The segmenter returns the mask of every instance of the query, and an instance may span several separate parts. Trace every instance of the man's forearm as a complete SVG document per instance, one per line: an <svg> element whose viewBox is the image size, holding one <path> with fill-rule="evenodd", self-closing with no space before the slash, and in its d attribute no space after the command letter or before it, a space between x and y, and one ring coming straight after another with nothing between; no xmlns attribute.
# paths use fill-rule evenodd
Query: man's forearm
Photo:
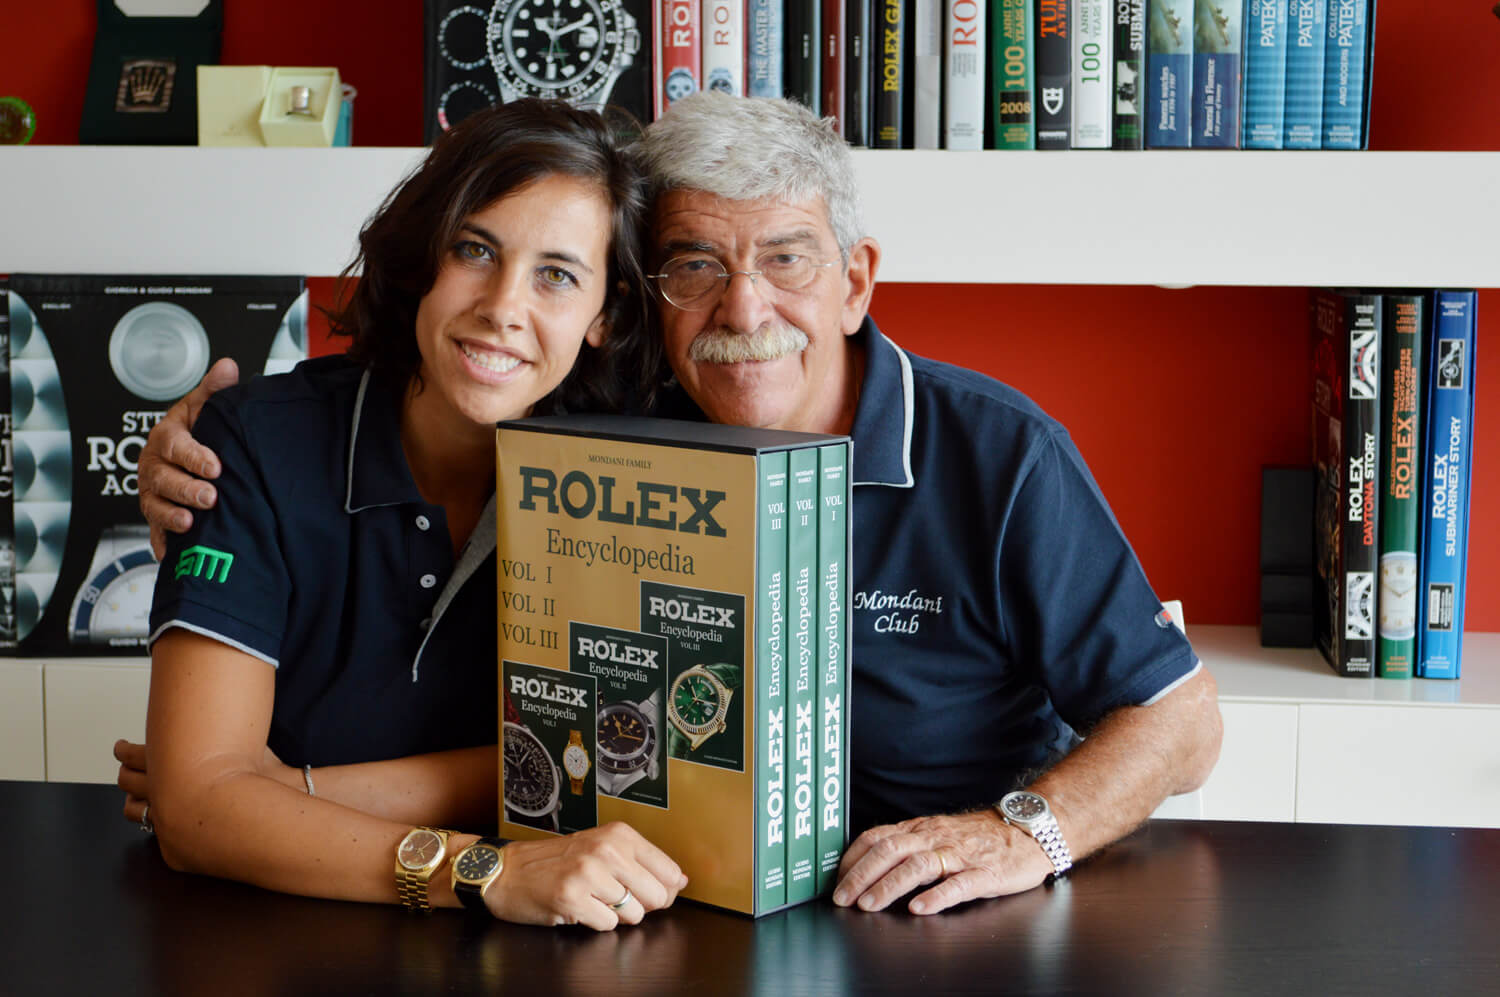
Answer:
<svg viewBox="0 0 1500 997"><path fill-rule="evenodd" d="M1222 733L1215 682L1206 669L1202 669L1154 705L1123 707L1109 713L1074 751L1028 787L1048 799L1075 861L1123 837L1145 820L1169 796L1194 790L1206 779L1218 757Z"/></svg>

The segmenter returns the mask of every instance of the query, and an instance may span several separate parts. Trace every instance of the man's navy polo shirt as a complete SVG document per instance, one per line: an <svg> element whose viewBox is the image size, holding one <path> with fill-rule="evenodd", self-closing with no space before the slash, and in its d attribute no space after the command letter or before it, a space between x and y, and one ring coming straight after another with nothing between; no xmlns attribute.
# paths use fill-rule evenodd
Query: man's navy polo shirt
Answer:
<svg viewBox="0 0 1500 997"><path fill-rule="evenodd" d="M1152 703L1193 672L1198 662L1178 629L1159 615L1162 606L1065 429L1018 392L982 374L904 353L868 320L853 341L865 352L865 372L854 424L852 615L852 820L856 830L915 816L990 804L1077 744L1077 734L1116 706Z"/></svg>
<svg viewBox="0 0 1500 997"><path fill-rule="evenodd" d="M412 479L399 439L400 401L342 356L304 362L291 372L221 391L206 404L194 429L195 438L218 453L222 467L216 507L196 514L189 534L169 537L151 612L152 640L174 625L211 637L277 667L269 745L286 764L323 766L377 760L496 742L497 694L493 501L456 562L443 508L424 502Z"/></svg>

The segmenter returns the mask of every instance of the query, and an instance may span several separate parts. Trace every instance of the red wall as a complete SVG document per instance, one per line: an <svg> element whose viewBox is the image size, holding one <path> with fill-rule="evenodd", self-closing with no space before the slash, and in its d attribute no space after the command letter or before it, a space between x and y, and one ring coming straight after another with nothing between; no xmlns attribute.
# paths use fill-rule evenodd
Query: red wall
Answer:
<svg viewBox="0 0 1500 997"><path fill-rule="evenodd" d="M1025 390L1069 427L1163 597L1183 599L1190 622L1252 624L1256 617L1259 466L1308 459L1304 291L1284 289L885 285L878 292L873 313L884 329L913 351L975 367ZM1370 131L1372 149L1500 149L1500 22L1481 1L1380 0ZM416 145L421 140L421 4L334 0L226 0L223 62L336 66L357 90L354 137L358 145ZM0 93L24 96L38 112L37 143L75 142L94 29L94 0L53 0L45 4L10 4L0 36ZM1500 506L1500 430L1500 377L1481 376L1470 551L1468 624L1471 629L1500 631L1500 522L1481 513ZM1480 318L1487 330L1500 328L1500 290L1481 293ZM313 280L314 301L331 297L331 281ZM1425 191L1391 191L1393 200L1421 200Z"/></svg>

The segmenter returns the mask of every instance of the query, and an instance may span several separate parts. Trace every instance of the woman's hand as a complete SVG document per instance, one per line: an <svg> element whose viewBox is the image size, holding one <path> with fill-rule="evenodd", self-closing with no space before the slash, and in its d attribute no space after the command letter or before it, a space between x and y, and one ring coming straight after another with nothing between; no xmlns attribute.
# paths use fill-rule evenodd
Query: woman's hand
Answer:
<svg viewBox="0 0 1500 997"><path fill-rule="evenodd" d="M627 824L615 822L558 838L539 841L513 841L504 848L505 862L500 876L485 893L486 905L497 918L514 922L541 925L582 924L599 931L611 930L621 923L638 924L648 912L669 907L688 880L676 863Z"/></svg>

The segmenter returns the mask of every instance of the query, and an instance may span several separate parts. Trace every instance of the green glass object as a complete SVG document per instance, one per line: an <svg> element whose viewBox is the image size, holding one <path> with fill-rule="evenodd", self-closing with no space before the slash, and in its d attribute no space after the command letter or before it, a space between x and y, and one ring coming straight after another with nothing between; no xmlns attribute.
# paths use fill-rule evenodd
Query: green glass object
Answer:
<svg viewBox="0 0 1500 997"><path fill-rule="evenodd" d="M0 98L0 145L22 145L28 143L34 134L36 125L36 116L29 104L19 97L6 96Z"/></svg>

